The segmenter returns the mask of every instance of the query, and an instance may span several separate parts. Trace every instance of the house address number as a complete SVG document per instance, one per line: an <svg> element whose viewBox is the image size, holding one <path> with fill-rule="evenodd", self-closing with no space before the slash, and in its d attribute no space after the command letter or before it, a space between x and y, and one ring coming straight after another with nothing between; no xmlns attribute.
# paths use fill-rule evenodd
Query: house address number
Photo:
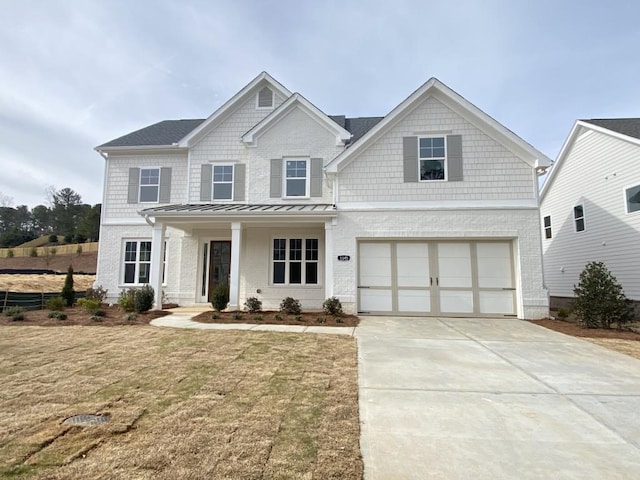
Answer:
<svg viewBox="0 0 640 480"><path fill-rule="evenodd" d="M337 257L338 261L350 261L350 258L352 258L348 255L340 255Z"/></svg>

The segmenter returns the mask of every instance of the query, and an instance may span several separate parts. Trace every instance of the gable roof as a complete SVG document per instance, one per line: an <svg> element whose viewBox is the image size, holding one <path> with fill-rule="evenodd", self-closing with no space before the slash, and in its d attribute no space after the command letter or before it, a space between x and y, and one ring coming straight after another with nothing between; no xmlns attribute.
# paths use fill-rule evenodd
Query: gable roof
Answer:
<svg viewBox="0 0 640 480"><path fill-rule="evenodd" d="M165 120L120 137L96 147L96 150L106 149L116 147L149 146L174 146L189 133L206 120L203 119L184 119L180 120Z"/></svg>
<svg viewBox="0 0 640 480"><path fill-rule="evenodd" d="M347 118L343 115L337 116L330 116L329 117L352 134L351 140L348 144L352 145L385 117L367 117Z"/></svg>
<svg viewBox="0 0 640 480"><path fill-rule="evenodd" d="M481 130L489 135L519 157L533 168L549 166L551 162L549 158L468 101L434 77L420 87L363 135L359 141L344 151L329 163L326 168L328 173L336 173L370 145L387 132L399 121L427 98L433 96Z"/></svg>
<svg viewBox="0 0 640 480"><path fill-rule="evenodd" d="M321 125L334 133L336 137L336 146L342 146L351 139L351 133L330 118L300 94L296 92L270 114L262 120L242 136L242 141L248 145L255 146L258 136L272 126L282 119L295 108L300 108L313 118Z"/></svg>
<svg viewBox="0 0 640 480"><path fill-rule="evenodd" d="M550 172L540 192L540 200L542 201L551 187L555 178L560 170L574 143L578 136L586 129L592 130L640 146L640 118L618 118L616 119L600 119L578 120L575 122L567 138L563 144Z"/></svg>
<svg viewBox="0 0 640 480"><path fill-rule="evenodd" d="M291 92L267 73L263 71L248 84L218 109L202 123L182 139L179 143L179 147L189 147L196 143L224 119L228 113L232 112L238 104L244 103L248 98L266 85L285 98L292 96Z"/></svg>

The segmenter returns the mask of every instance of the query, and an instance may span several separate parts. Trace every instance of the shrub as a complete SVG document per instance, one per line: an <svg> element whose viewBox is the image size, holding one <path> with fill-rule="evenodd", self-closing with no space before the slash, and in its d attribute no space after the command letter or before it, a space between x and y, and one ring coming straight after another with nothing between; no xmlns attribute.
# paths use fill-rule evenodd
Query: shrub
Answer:
<svg viewBox="0 0 640 480"><path fill-rule="evenodd" d="M54 318L60 320L65 320L67 319L67 315L64 313L60 311L52 311L48 314L48 318Z"/></svg>
<svg viewBox="0 0 640 480"><path fill-rule="evenodd" d="M287 297L282 300L280 306L280 310L286 314L297 315L301 313L301 306L300 301L291 297Z"/></svg>
<svg viewBox="0 0 640 480"><path fill-rule="evenodd" d="M135 321L137 317L135 313L131 312L130 312L125 315L125 321L132 322L134 322Z"/></svg>
<svg viewBox="0 0 640 480"><path fill-rule="evenodd" d="M559 308L557 312L557 314L558 318L563 319L564 319L568 318L570 314L570 310L566 308Z"/></svg>
<svg viewBox="0 0 640 480"><path fill-rule="evenodd" d="M56 234L50 234L48 238L49 243L58 243L58 238Z"/></svg>
<svg viewBox="0 0 640 480"><path fill-rule="evenodd" d="M87 289L85 298L93 300L97 300L101 303L105 303L104 302L107 296L108 290L103 288L102 285L95 286L97 287Z"/></svg>
<svg viewBox="0 0 640 480"><path fill-rule="evenodd" d="M90 318L91 320L97 322L103 321L103 316L99 316L99 315L94 314L90 316Z"/></svg>
<svg viewBox="0 0 640 480"><path fill-rule="evenodd" d="M610 328L613 323L617 324L618 328L622 328L623 325L632 321L634 317L634 311L632 303L624 294L622 287L602 262L589 262L580 275L578 285L573 287L576 297L572 304L572 309L582 327L590 328Z"/></svg>
<svg viewBox="0 0 640 480"><path fill-rule="evenodd" d="M36 257L38 256L38 252L36 248L37 247L31 247L31 249L29 251L29 256L32 257Z"/></svg>
<svg viewBox="0 0 640 480"><path fill-rule="evenodd" d="M239 312L235 312L237 313L234 313L233 318L236 320L241 320L243 319L243 315Z"/></svg>
<svg viewBox="0 0 640 480"><path fill-rule="evenodd" d="M229 301L229 286L226 284L218 284L214 289L212 293L212 301L211 299L212 307L218 312L225 309Z"/></svg>
<svg viewBox="0 0 640 480"><path fill-rule="evenodd" d="M135 291L135 310L139 313L147 312L153 307L155 298L155 294L154 289L148 284Z"/></svg>
<svg viewBox="0 0 640 480"><path fill-rule="evenodd" d="M338 316L339 317L335 317L336 324L337 323L342 323L344 322L343 318L342 318Z"/></svg>
<svg viewBox="0 0 640 480"><path fill-rule="evenodd" d="M47 301L46 306L47 309L53 311L60 311L64 310L65 305L65 301L62 297L58 296L50 299Z"/></svg>
<svg viewBox="0 0 640 480"><path fill-rule="evenodd" d="M23 307L17 306L12 306L5 309L4 310L4 315L11 318L14 321L24 320L24 314L25 310Z"/></svg>
<svg viewBox="0 0 640 480"><path fill-rule="evenodd" d="M77 301L77 305L85 310L90 313L95 313L95 311L99 308L101 304L99 300L94 299L82 298Z"/></svg>
<svg viewBox="0 0 640 480"><path fill-rule="evenodd" d="M64 237L64 242L67 243L72 243L73 241L74 235L71 233L67 233Z"/></svg>
<svg viewBox="0 0 640 480"><path fill-rule="evenodd" d="M216 320L220 318L220 315L217 313L212 313L211 318L214 320Z"/></svg>
<svg viewBox="0 0 640 480"><path fill-rule="evenodd" d="M97 309L93 311L93 316L101 317L105 317L106 315L106 311L101 309Z"/></svg>
<svg viewBox="0 0 640 480"><path fill-rule="evenodd" d="M20 321L24 320L24 312L18 312L20 313L15 313L12 315L11 316L12 321Z"/></svg>
<svg viewBox="0 0 640 480"><path fill-rule="evenodd" d="M322 317L317 317L316 320L317 323L325 323L325 319Z"/></svg>
<svg viewBox="0 0 640 480"><path fill-rule="evenodd" d="M250 313L256 313L262 311L262 302L256 297L248 297L244 303L245 307L247 308Z"/></svg>
<svg viewBox="0 0 640 480"><path fill-rule="evenodd" d="M75 298L73 274L73 269L71 265L69 265L63 288L60 296L64 299L67 306L72 306L74 302Z"/></svg>
<svg viewBox="0 0 640 480"><path fill-rule="evenodd" d="M80 233L76 233L74 237L74 241L79 244L84 243L87 241L87 237L86 237Z"/></svg>
<svg viewBox="0 0 640 480"><path fill-rule="evenodd" d="M283 317L281 315L277 314L275 314L274 317L275 320L278 321L282 321L283 319Z"/></svg>
<svg viewBox="0 0 640 480"><path fill-rule="evenodd" d="M14 256L14 251L12 249L8 249L7 252L7 258L13 258Z"/></svg>
<svg viewBox="0 0 640 480"><path fill-rule="evenodd" d="M323 310L325 314L329 315L338 316L343 315L343 311L342 306L340 300L336 297L330 297L324 301L323 306Z"/></svg>
<svg viewBox="0 0 640 480"><path fill-rule="evenodd" d="M258 315L254 315L253 320L256 321L261 321L263 320L263 316L259 314Z"/></svg>
<svg viewBox="0 0 640 480"><path fill-rule="evenodd" d="M303 319L302 315L296 315L295 318L295 320L301 322Z"/></svg>
<svg viewBox="0 0 640 480"><path fill-rule="evenodd" d="M121 291L118 298L118 306L125 312L133 312L135 309L135 288L126 289Z"/></svg>

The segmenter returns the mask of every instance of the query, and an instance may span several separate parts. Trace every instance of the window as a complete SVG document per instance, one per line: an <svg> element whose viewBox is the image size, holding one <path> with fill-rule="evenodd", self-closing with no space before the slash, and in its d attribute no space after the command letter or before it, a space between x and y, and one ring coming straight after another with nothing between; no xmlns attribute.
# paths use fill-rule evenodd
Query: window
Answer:
<svg viewBox="0 0 640 480"><path fill-rule="evenodd" d="M273 239L273 284L304 285L318 285L318 238L293 238L291 239Z"/></svg>
<svg viewBox="0 0 640 480"><path fill-rule="evenodd" d="M625 192L626 205L627 213L630 213L640 211L640 184L626 189Z"/></svg>
<svg viewBox="0 0 640 480"><path fill-rule="evenodd" d="M213 165L213 194L212 196L213 200L231 200L233 197L233 165Z"/></svg>
<svg viewBox="0 0 640 480"><path fill-rule="evenodd" d="M160 168L140 168L140 178L139 202L158 202L160 178Z"/></svg>
<svg viewBox="0 0 640 480"><path fill-rule="evenodd" d="M549 216L545 216L544 219L544 224L545 238L548 239L552 238L551 217Z"/></svg>
<svg viewBox="0 0 640 480"><path fill-rule="evenodd" d="M150 282L151 256L151 250L152 242L147 240L133 240L125 242L124 257L124 275L123 284L146 284ZM165 241L162 278L163 284L165 284L166 274L166 262L167 250Z"/></svg>
<svg viewBox="0 0 640 480"><path fill-rule="evenodd" d="M576 232L580 232L585 230L584 209L583 205L579 205L574 207L574 220L575 228Z"/></svg>
<svg viewBox="0 0 640 480"><path fill-rule="evenodd" d="M257 101L257 108L262 109L269 109L273 108L274 104L274 96L272 91L268 87L264 87L258 92Z"/></svg>
<svg viewBox="0 0 640 480"><path fill-rule="evenodd" d="M419 180L423 181L446 180L446 160L445 137L426 137L419 139Z"/></svg>
<svg viewBox="0 0 640 480"><path fill-rule="evenodd" d="M285 160L285 197L309 197L308 188L308 160L304 159L293 159L289 160Z"/></svg>

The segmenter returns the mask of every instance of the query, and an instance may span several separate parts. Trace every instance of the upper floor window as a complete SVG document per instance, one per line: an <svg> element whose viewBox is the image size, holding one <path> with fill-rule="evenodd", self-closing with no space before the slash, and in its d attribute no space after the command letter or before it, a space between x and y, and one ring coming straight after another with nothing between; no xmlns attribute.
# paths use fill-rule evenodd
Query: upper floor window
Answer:
<svg viewBox="0 0 640 480"><path fill-rule="evenodd" d="M633 212L640 211L640 185L636 185L625 190L626 208L627 213L631 213Z"/></svg>
<svg viewBox="0 0 640 480"><path fill-rule="evenodd" d="M160 168L141 168L140 171L139 194L139 202L159 202L160 176Z"/></svg>
<svg viewBox="0 0 640 480"><path fill-rule="evenodd" d="M309 176L308 159L293 159L291 160L285 160L285 172L284 181L285 197L308 197L309 195L308 189L309 181L308 183Z"/></svg>
<svg viewBox="0 0 640 480"><path fill-rule="evenodd" d="M233 165L213 165L213 185L212 196L213 200L231 200L233 197Z"/></svg>
<svg viewBox="0 0 640 480"><path fill-rule="evenodd" d="M425 138L419 138L419 177L420 181L446 180L447 174L445 137L427 137Z"/></svg>
<svg viewBox="0 0 640 480"><path fill-rule="evenodd" d="M574 218L575 230L577 233L585 230L584 205L578 205L574 207Z"/></svg>
<svg viewBox="0 0 640 480"><path fill-rule="evenodd" d="M274 95L272 90L265 86L258 92L257 97L257 108L270 109L274 107Z"/></svg>
<svg viewBox="0 0 640 480"><path fill-rule="evenodd" d="M551 216L545 216L543 220L544 222L544 226L545 238L548 239L552 238L552 237Z"/></svg>

